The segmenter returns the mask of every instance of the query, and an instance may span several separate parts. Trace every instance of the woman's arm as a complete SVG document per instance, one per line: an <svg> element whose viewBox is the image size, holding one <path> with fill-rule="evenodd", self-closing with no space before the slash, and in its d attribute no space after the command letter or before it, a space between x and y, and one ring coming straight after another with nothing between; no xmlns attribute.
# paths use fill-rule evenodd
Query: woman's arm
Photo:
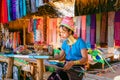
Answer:
<svg viewBox="0 0 120 80"><path fill-rule="evenodd" d="M87 49L82 49L81 52L82 57L79 61L81 66L82 65L85 65L88 61L88 54Z"/></svg>
<svg viewBox="0 0 120 80"><path fill-rule="evenodd" d="M61 50L60 54L54 56L54 59L59 60L63 60L65 58L65 54L64 50Z"/></svg>
<svg viewBox="0 0 120 80"><path fill-rule="evenodd" d="M83 49L81 50L82 58L80 60L72 61L67 62L64 67L64 70L68 70L74 65L85 65L86 64L88 60L88 56L87 49Z"/></svg>

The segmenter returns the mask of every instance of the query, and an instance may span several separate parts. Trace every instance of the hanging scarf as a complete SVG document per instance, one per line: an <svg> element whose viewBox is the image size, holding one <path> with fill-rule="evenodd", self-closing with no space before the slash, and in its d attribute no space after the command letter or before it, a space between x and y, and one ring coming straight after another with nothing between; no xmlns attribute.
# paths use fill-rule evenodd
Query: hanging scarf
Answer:
<svg viewBox="0 0 120 80"><path fill-rule="evenodd" d="M19 7L20 13L20 17L23 17L23 0L19 0Z"/></svg>
<svg viewBox="0 0 120 80"><path fill-rule="evenodd" d="M55 44L57 41L57 34L56 36L57 32L57 19L56 18L52 19L53 31L52 35L53 33L53 43Z"/></svg>
<svg viewBox="0 0 120 80"><path fill-rule="evenodd" d="M99 46L100 44L100 32L101 20L101 13L97 13L99 14L96 14L96 45Z"/></svg>
<svg viewBox="0 0 120 80"><path fill-rule="evenodd" d="M26 3L27 13L30 13L31 11L31 5L30 0L26 0Z"/></svg>
<svg viewBox="0 0 120 80"><path fill-rule="evenodd" d="M1 24L2 16L1 17L2 13L1 15L2 7L2 0L0 0L0 22Z"/></svg>
<svg viewBox="0 0 120 80"><path fill-rule="evenodd" d="M2 7L1 8L1 22L3 23L7 23L8 21L8 12L7 7L8 9L7 4L7 0L1 0Z"/></svg>
<svg viewBox="0 0 120 80"><path fill-rule="evenodd" d="M108 45L109 47L113 47L114 45L114 22L115 12L108 12Z"/></svg>
<svg viewBox="0 0 120 80"><path fill-rule="evenodd" d="M16 13L17 15L16 10L16 0L12 0L12 20L16 20Z"/></svg>
<svg viewBox="0 0 120 80"><path fill-rule="evenodd" d="M34 43L36 40L36 21L38 20L34 19L33 27L34 35Z"/></svg>
<svg viewBox="0 0 120 80"><path fill-rule="evenodd" d="M8 12L8 21L11 21L11 0L7 0Z"/></svg>
<svg viewBox="0 0 120 80"><path fill-rule="evenodd" d="M114 27L114 34L115 42L115 46L120 46L120 34L119 36L120 32L120 22L115 22Z"/></svg>
<svg viewBox="0 0 120 80"><path fill-rule="evenodd" d="M100 33L101 31L100 36L100 43L104 45L105 44L106 46L107 42L107 12L103 12L105 13L102 13L102 22L101 29Z"/></svg>
<svg viewBox="0 0 120 80"><path fill-rule="evenodd" d="M115 42L115 46L120 46L120 34L119 36L120 32L120 11L118 11L115 13L115 17L114 30L114 36Z"/></svg>
<svg viewBox="0 0 120 80"><path fill-rule="evenodd" d="M77 16L79 17L76 17L76 22L75 20L76 24L75 23L76 27L75 32L77 35L77 37L80 37L80 33L81 23L82 19L81 21L81 16Z"/></svg>
<svg viewBox="0 0 120 80"><path fill-rule="evenodd" d="M23 0L23 16L26 16L26 10L27 12L26 7L26 0Z"/></svg>
<svg viewBox="0 0 120 80"><path fill-rule="evenodd" d="M43 21L43 17L40 17L37 21L37 28L40 32L40 41L43 42L44 40L44 34L43 36L44 32Z"/></svg>
<svg viewBox="0 0 120 80"><path fill-rule="evenodd" d="M82 16L82 25L81 30L82 30L81 34L83 34L81 36L84 41L86 41L86 16Z"/></svg>
<svg viewBox="0 0 120 80"><path fill-rule="evenodd" d="M86 40L87 48L91 48L90 37L90 26L91 20L90 19L90 15L87 15L86 20Z"/></svg>
<svg viewBox="0 0 120 80"><path fill-rule="evenodd" d="M36 12L35 1L36 0L31 0L31 11L32 13Z"/></svg>
<svg viewBox="0 0 120 80"><path fill-rule="evenodd" d="M19 0L16 0L16 17L17 19L20 18L20 14L18 13L20 13L19 8L20 4L19 6Z"/></svg>
<svg viewBox="0 0 120 80"><path fill-rule="evenodd" d="M17 33L15 31L13 34L13 48L14 50L17 46Z"/></svg>
<svg viewBox="0 0 120 80"><path fill-rule="evenodd" d="M95 44L96 40L95 41L96 37L96 30L95 32L96 28L96 15L94 14L92 15L91 16L91 22L90 35L91 47L91 48L95 48Z"/></svg>

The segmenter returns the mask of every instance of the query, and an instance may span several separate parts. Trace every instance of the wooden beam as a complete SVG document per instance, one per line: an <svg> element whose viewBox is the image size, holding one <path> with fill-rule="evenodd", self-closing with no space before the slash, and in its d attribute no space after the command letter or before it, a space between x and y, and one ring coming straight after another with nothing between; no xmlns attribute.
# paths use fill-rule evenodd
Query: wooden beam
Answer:
<svg viewBox="0 0 120 80"><path fill-rule="evenodd" d="M13 67L14 62L14 58L10 57L9 57L7 62L8 62L7 72L6 76L7 77L5 78L12 79Z"/></svg>
<svg viewBox="0 0 120 80"><path fill-rule="evenodd" d="M43 59L37 59L37 80L43 80L44 67L43 63Z"/></svg>

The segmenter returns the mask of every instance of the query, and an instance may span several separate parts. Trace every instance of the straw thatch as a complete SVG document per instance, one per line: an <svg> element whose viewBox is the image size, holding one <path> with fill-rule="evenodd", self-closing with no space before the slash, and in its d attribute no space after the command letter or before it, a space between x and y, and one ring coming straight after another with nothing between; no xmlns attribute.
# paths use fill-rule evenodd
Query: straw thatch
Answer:
<svg viewBox="0 0 120 80"><path fill-rule="evenodd" d="M116 11L120 10L120 0L76 0L75 3L75 16L85 15L84 14L86 15L87 14L93 14L103 12Z"/></svg>

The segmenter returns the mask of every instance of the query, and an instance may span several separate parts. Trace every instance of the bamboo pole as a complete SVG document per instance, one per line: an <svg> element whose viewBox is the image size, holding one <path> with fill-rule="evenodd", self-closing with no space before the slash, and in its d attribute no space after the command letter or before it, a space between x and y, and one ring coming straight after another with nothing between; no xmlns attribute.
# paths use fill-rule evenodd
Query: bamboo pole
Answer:
<svg viewBox="0 0 120 80"><path fill-rule="evenodd" d="M37 80L43 80L43 75L44 69L43 65L44 67L43 63L43 59L37 59Z"/></svg>
<svg viewBox="0 0 120 80"><path fill-rule="evenodd" d="M24 25L23 28L23 45L26 45L26 29Z"/></svg>
<svg viewBox="0 0 120 80"><path fill-rule="evenodd" d="M7 72L6 76L7 77L5 78L12 79L13 67L14 62L14 58L10 57L9 57L7 62L8 62Z"/></svg>

